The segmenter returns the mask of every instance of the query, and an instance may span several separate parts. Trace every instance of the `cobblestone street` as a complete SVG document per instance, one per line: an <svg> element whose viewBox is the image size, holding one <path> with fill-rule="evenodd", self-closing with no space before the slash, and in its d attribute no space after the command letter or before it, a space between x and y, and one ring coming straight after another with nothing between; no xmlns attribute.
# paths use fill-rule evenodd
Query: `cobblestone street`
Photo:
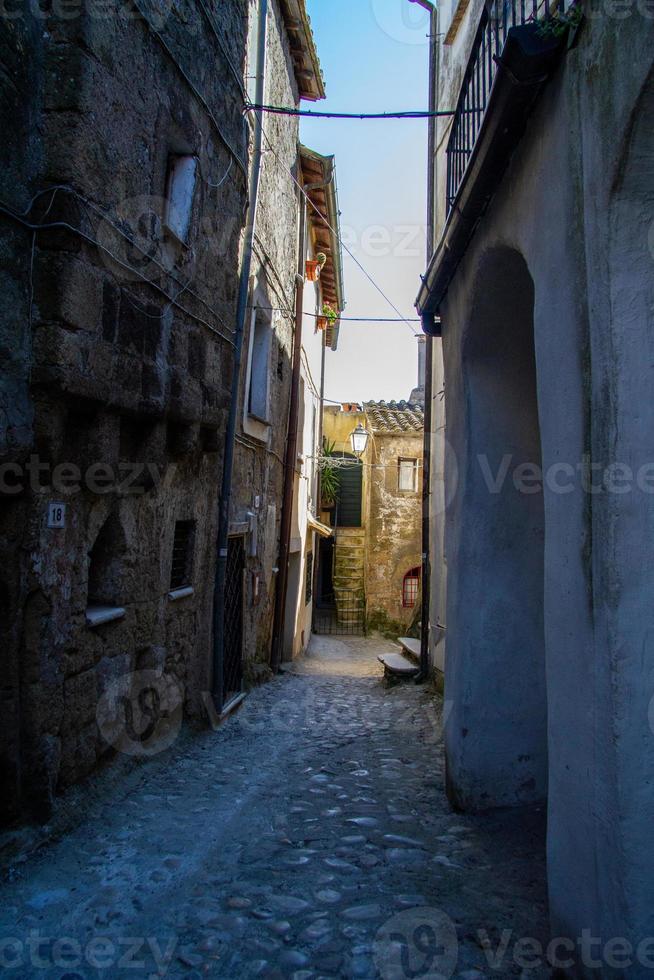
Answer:
<svg viewBox="0 0 654 980"><path fill-rule="evenodd" d="M60 978L145 976L194 977L356 977L363 978L519 976L547 976L516 961L512 945L524 936L543 940L546 929L542 811L466 817L451 812L444 793L439 697L412 683L385 688L376 655L389 647L385 640L314 638L311 655L271 683L252 692L241 709L215 733L184 735L164 754L115 776L102 775L74 799L84 815L71 827L6 869L0 895L4 976Z"/></svg>

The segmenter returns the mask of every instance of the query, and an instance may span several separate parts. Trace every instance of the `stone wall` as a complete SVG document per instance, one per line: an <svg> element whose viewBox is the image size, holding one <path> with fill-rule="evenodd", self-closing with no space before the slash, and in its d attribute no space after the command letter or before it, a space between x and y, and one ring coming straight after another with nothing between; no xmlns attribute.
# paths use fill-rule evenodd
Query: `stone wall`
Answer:
<svg viewBox="0 0 654 980"><path fill-rule="evenodd" d="M185 3L138 13L82 7L77 17L37 19L26 11L3 31L2 128L17 137L1 145L0 202L0 249L4 302L0 317L0 350L8 367L0 386L0 460L20 467L32 454L44 465L40 477L11 468L1 503L0 627L6 660L1 696L5 721L0 752L0 796L6 818L28 805L36 815L46 815L55 792L83 777L116 749L96 717L104 696L120 678L149 672L164 680L163 711L200 720L211 678L211 621L218 497L231 372L240 244L247 200L248 132L240 109L248 14L243 0L198 5ZM266 451L239 448L235 477L234 522L242 521L259 495L258 552L249 569L264 573L259 603L247 592L246 657L266 657L274 579L290 369L291 319L275 313L276 346L271 363L275 425ZM268 277L272 307L290 308L296 259L296 209L293 185L270 153L264 161L256 278ZM169 156L195 155L197 174L188 241L183 244L164 228ZM281 13L274 3L270 12L269 98L295 101L297 96ZM170 600L173 539L177 521L194 521L191 595ZM279 120L268 129L287 167L295 166L297 121ZM101 592L102 602L126 609L123 617L91 629L85 613ZM66 502L65 528L47 528L48 503ZM64 462L70 468L53 484L52 468Z"/></svg>
<svg viewBox="0 0 654 980"><path fill-rule="evenodd" d="M422 565L421 552L421 508L422 468L418 470L416 492L399 491L398 482L398 461L399 457L422 460L423 446L423 433L405 434L375 433L370 484L370 496L366 556L366 602L368 627L396 635L405 635L419 611L419 595L413 607L403 606L403 580L407 572Z"/></svg>
<svg viewBox="0 0 654 980"><path fill-rule="evenodd" d="M256 438L246 431L241 418L235 463L232 521L237 525L247 519L248 512L254 513L257 529L257 553L248 560L246 603L246 660L253 661L255 674L265 671L270 652L283 488L283 464L288 423L295 299L295 278L298 267L298 193L291 176L297 174L298 120L287 117L264 118L264 149L257 220L255 253L252 269L252 303L268 309L272 325L272 339L269 363L269 426ZM266 101L280 105L294 105L299 99L285 26L278 4L271 4L268 21ZM240 384L246 400L247 358L252 324L248 317ZM251 5L251 16L255 16L255 6ZM259 508L254 506L258 496Z"/></svg>

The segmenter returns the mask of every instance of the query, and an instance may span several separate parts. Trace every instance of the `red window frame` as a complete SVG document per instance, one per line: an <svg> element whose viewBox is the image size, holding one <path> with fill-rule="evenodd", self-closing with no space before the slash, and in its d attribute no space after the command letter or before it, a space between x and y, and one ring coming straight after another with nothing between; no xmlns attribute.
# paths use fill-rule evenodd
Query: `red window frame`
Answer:
<svg viewBox="0 0 654 980"><path fill-rule="evenodd" d="M404 608L411 608L415 607L419 593L421 577L421 569L417 567L408 571L405 575L403 580L402 595L402 604Z"/></svg>

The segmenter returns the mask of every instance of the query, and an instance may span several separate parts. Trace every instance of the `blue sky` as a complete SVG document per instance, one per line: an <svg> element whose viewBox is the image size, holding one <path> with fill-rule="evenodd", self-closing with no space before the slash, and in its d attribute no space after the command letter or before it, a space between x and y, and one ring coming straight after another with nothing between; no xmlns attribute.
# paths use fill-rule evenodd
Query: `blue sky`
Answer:
<svg viewBox="0 0 654 980"><path fill-rule="evenodd" d="M405 316L415 317L414 302L425 260L426 162L427 120L376 121L302 120L302 142L322 154L335 154L343 236L353 252ZM366 112L427 108L428 28L427 13L407 0L307 0L327 88L327 100L309 108L351 112ZM415 382L417 367L416 341L405 324L360 324L344 322L337 352L328 356L325 396L338 400L407 398ZM345 253L346 316L392 317L396 315Z"/></svg>

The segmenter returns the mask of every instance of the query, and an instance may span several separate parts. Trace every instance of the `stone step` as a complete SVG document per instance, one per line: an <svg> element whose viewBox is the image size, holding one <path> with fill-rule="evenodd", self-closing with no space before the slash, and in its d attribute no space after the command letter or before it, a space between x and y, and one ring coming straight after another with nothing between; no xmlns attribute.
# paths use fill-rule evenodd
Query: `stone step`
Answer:
<svg viewBox="0 0 654 980"><path fill-rule="evenodd" d="M385 676L398 679L414 677L418 673L419 669L414 663L401 653L390 653L377 656L379 661L384 666Z"/></svg>
<svg viewBox="0 0 654 980"><path fill-rule="evenodd" d="M420 660L421 642L417 639L409 637L399 637L398 642L402 648L404 656L408 657L412 661L419 666Z"/></svg>

